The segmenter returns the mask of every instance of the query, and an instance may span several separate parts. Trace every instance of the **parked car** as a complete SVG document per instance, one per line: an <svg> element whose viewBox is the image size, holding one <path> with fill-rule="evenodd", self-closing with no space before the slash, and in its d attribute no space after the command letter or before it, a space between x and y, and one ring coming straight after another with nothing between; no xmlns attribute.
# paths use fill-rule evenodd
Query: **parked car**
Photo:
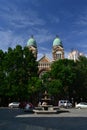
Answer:
<svg viewBox="0 0 87 130"><path fill-rule="evenodd" d="M81 102L77 104L76 105L75 107L80 109L83 108L87 108L87 102Z"/></svg>
<svg viewBox="0 0 87 130"><path fill-rule="evenodd" d="M64 108L72 107L72 103L69 102L69 100L59 100L58 105L60 107L66 107Z"/></svg>
<svg viewBox="0 0 87 130"><path fill-rule="evenodd" d="M8 104L8 107L13 108L18 108L19 106L19 102L12 102Z"/></svg>

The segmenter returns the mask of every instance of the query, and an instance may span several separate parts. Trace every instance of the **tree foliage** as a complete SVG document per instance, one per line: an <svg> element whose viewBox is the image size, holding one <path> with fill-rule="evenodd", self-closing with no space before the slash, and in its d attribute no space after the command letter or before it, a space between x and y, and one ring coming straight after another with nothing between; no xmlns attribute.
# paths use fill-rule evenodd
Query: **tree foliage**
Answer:
<svg viewBox="0 0 87 130"><path fill-rule="evenodd" d="M50 92L50 94L57 98L54 99L68 98L70 99L75 98L73 99L77 100L81 98L86 99L87 95L87 58L85 57L80 57L78 61L74 62L73 60L63 59L65 60L59 60L54 62L51 67L51 70L48 72L43 76L43 80L46 85L46 89Z"/></svg>
<svg viewBox="0 0 87 130"><path fill-rule="evenodd" d="M18 100L29 100L31 93L29 89L29 85L32 88L33 85L35 88L35 92L38 91L39 82L38 73L38 64L35 58L32 53L32 51L31 53L27 47L22 48L20 45L17 45L15 49L10 48L9 47L7 52L0 51L0 96L2 100L13 100L11 101ZM34 80L37 79L38 83L36 83L36 80ZM33 80L31 80L33 76L34 79Z"/></svg>
<svg viewBox="0 0 87 130"><path fill-rule="evenodd" d="M87 96L87 58L85 57L79 57L79 59L76 63L76 68L75 69L76 75L76 79L74 81L74 88L75 96L78 98L82 98L86 100Z"/></svg>
<svg viewBox="0 0 87 130"><path fill-rule="evenodd" d="M37 102L41 96L41 95L46 89L51 96L54 97L55 101L58 101L58 99L65 98L73 98L77 100L78 99L86 99L87 97L87 58L85 57L80 57L78 61L75 62L72 60L65 59L56 61L52 63L51 70L44 74L42 78L43 79L39 79L38 74L38 63L35 58L31 51L26 47L23 48L19 45L17 45L14 49L10 48L9 47L7 52L2 52L4 51L0 50L0 103L4 103L16 100L17 101L18 100L22 101L25 100L29 100L33 102Z"/></svg>

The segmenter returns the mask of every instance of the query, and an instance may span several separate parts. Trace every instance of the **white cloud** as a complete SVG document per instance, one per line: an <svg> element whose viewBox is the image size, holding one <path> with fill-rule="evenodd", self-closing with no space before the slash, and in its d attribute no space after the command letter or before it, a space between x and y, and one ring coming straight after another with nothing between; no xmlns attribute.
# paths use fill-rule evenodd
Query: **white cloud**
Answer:
<svg viewBox="0 0 87 130"><path fill-rule="evenodd" d="M0 31L0 49L4 50L5 52L8 48L9 47L15 48L15 46L19 44L22 45L24 44L24 40L21 36L17 36L13 34L13 32L9 30L10 31Z"/></svg>
<svg viewBox="0 0 87 130"><path fill-rule="evenodd" d="M27 28L32 27L35 26L33 27L40 25L38 26L42 25L45 25L45 21L42 19L41 18L38 13L37 11L33 10L31 10L33 9L29 7L28 9L21 11L23 10L19 10L19 7L18 9L17 5L11 3L11 5L10 3L8 8L7 6L5 10L5 8L2 10L0 10L0 17L3 21L4 22L8 24L8 29L11 25L12 27L17 29L18 28L24 28L29 27Z"/></svg>
<svg viewBox="0 0 87 130"><path fill-rule="evenodd" d="M35 6L37 7L40 6L40 2L42 1L36 0L31 0L31 3Z"/></svg>
<svg viewBox="0 0 87 130"><path fill-rule="evenodd" d="M64 45L66 49L65 51L71 49L72 47L75 48L79 49L79 48L85 51L87 47L86 45L87 43L86 41L87 37L87 15L86 13L87 11L80 13L77 17L77 13L73 13L73 14L67 9L62 10L58 9L57 11L48 10L47 14L42 14L44 9L40 9L43 4L40 0L17 0L13 1L15 0L9 2L9 0L2 0L3 2L3 7L1 2L0 4L0 48L5 50L7 47L12 46L10 47L15 47L17 44L26 45L26 43L31 34L33 34L37 42L38 50L40 52L38 52L40 56L44 53L48 54L50 56L51 54L53 41L55 37L56 32L60 32L61 36L64 37L63 43L63 47ZM68 53L69 52L65 52L66 58ZM44 3L46 5L47 0L45 0ZM29 5L26 6L27 2ZM42 12L39 11L41 10ZM24 2L24 6L23 4Z"/></svg>
<svg viewBox="0 0 87 130"><path fill-rule="evenodd" d="M59 19L58 15L54 15L50 14L46 17L48 18L49 22L54 24L54 23L58 24L60 21L60 17Z"/></svg>
<svg viewBox="0 0 87 130"><path fill-rule="evenodd" d="M66 51L64 52L65 54L64 53L65 58L68 58L68 56L70 52Z"/></svg>
<svg viewBox="0 0 87 130"><path fill-rule="evenodd" d="M84 13L80 14L77 19L76 24L82 26L86 26L87 24L87 15L84 11ZM87 10L86 11L87 13Z"/></svg>
<svg viewBox="0 0 87 130"><path fill-rule="evenodd" d="M46 45L48 41L52 41L53 39L53 35L49 34L39 34L37 35L36 36L37 40L40 44L43 43L45 44L43 45Z"/></svg>

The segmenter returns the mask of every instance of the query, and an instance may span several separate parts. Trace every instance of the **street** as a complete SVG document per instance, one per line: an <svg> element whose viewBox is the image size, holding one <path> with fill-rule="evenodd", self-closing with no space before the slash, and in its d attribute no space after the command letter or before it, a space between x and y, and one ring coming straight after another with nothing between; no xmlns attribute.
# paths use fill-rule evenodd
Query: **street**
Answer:
<svg viewBox="0 0 87 130"><path fill-rule="evenodd" d="M57 114L35 114L27 113L20 109L14 109L4 108L0 108L0 130L86 130L87 128L87 109L74 109L76 108L70 109L62 109L60 110L62 111Z"/></svg>

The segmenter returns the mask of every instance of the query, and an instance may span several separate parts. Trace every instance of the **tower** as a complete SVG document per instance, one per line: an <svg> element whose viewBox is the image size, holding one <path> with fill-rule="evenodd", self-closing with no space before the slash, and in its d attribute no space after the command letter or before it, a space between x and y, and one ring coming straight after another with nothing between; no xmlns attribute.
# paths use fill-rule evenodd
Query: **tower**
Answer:
<svg viewBox="0 0 87 130"><path fill-rule="evenodd" d="M53 42L53 46L52 51L53 59L54 61L60 59L64 59L64 49L62 43L62 42L58 36L57 35Z"/></svg>
<svg viewBox="0 0 87 130"><path fill-rule="evenodd" d="M32 35L31 37L27 42L27 47L28 47L31 52L32 50L32 54L33 53L35 58L37 59L37 46L36 41Z"/></svg>

